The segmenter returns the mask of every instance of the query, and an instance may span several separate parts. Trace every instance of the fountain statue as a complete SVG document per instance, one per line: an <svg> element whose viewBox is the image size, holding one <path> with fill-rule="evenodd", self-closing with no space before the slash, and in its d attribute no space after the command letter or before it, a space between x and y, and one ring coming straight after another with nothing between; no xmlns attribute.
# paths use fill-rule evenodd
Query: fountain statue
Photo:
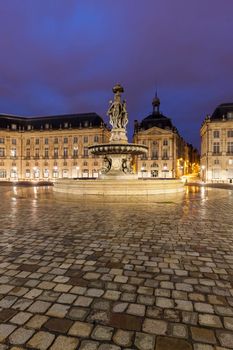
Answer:
<svg viewBox="0 0 233 350"><path fill-rule="evenodd" d="M110 138L110 142L107 144L101 144L90 146L89 149L90 153L104 157L104 168L102 169L100 177L103 178L114 177L127 179L126 177L130 179L137 177L137 175L133 173L132 158L133 156L145 154L148 150L147 146L132 143L128 143L126 128L128 121L128 115L126 107L126 100L121 101L121 95L124 91L123 87L119 84L116 84L113 88L114 100L110 102L110 106L107 113L110 119L110 125L112 126Z"/></svg>

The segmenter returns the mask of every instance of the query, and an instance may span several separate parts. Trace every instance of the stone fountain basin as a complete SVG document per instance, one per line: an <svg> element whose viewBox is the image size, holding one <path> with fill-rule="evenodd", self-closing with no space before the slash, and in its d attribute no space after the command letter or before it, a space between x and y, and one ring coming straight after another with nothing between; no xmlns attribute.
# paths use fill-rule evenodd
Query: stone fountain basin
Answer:
<svg viewBox="0 0 233 350"><path fill-rule="evenodd" d="M131 143L109 143L107 144L100 144L88 147L90 153L97 155L102 155L119 154L126 155L124 154L139 155L144 154L148 152L148 148L147 146Z"/></svg>

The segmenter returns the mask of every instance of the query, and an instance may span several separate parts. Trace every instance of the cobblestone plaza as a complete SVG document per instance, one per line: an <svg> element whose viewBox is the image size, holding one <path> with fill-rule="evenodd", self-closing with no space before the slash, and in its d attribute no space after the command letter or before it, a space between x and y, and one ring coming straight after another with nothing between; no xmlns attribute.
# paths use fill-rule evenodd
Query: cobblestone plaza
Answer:
<svg viewBox="0 0 233 350"><path fill-rule="evenodd" d="M188 188L184 194L139 198L80 198L53 193L52 188L21 188L1 187L0 268L0 350L10 349L93 350L192 350L233 349L233 191L225 189Z"/></svg>

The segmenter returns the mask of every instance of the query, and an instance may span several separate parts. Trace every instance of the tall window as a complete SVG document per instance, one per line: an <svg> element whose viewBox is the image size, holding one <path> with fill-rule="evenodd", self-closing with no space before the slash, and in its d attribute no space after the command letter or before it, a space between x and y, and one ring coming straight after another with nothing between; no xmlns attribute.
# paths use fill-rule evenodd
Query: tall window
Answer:
<svg viewBox="0 0 233 350"><path fill-rule="evenodd" d="M35 140L35 144L38 145L39 143L39 138L36 138Z"/></svg>
<svg viewBox="0 0 233 350"><path fill-rule="evenodd" d="M213 133L213 137L215 138L219 138L220 137L220 133L219 130L214 130Z"/></svg>
<svg viewBox="0 0 233 350"><path fill-rule="evenodd" d="M44 153L45 158L49 158L49 149L47 148L45 148Z"/></svg>
<svg viewBox="0 0 233 350"><path fill-rule="evenodd" d="M56 136L54 139L54 143L57 144L58 144L58 138Z"/></svg>
<svg viewBox="0 0 233 350"><path fill-rule="evenodd" d="M5 157L5 148L2 148L1 146L0 151L0 157Z"/></svg>
<svg viewBox="0 0 233 350"><path fill-rule="evenodd" d="M168 153L167 149L165 149L163 150L163 154L162 158L164 159L168 159Z"/></svg>
<svg viewBox="0 0 233 350"><path fill-rule="evenodd" d="M66 137L64 137L64 144L67 144L68 142L68 138Z"/></svg>
<svg viewBox="0 0 233 350"><path fill-rule="evenodd" d="M88 157L88 147L84 147L84 157Z"/></svg>
<svg viewBox="0 0 233 350"><path fill-rule="evenodd" d="M68 156L68 148L66 147L64 147L63 152L64 158L67 158Z"/></svg>
<svg viewBox="0 0 233 350"><path fill-rule="evenodd" d="M84 139L84 143L88 143L88 136L84 136L83 141Z"/></svg>
<svg viewBox="0 0 233 350"><path fill-rule="evenodd" d="M35 157L38 158L39 158L39 148L36 148L35 151Z"/></svg>
<svg viewBox="0 0 233 350"><path fill-rule="evenodd" d="M227 152L233 154L233 142L228 142L227 145Z"/></svg>
<svg viewBox="0 0 233 350"><path fill-rule="evenodd" d="M228 130L227 132L227 136L230 138L233 137L233 130Z"/></svg>
<svg viewBox="0 0 233 350"><path fill-rule="evenodd" d="M217 154L220 153L220 143L218 142L214 142L213 145L213 153Z"/></svg>
<svg viewBox="0 0 233 350"><path fill-rule="evenodd" d="M163 145L166 146L168 146L168 140L166 139L163 140Z"/></svg>
<svg viewBox="0 0 233 350"><path fill-rule="evenodd" d="M73 139L73 143L76 143L74 144L78 143L78 137L74 137Z"/></svg>
<svg viewBox="0 0 233 350"><path fill-rule="evenodd" d="M4 138L0 138L0 144L4 144L5 143L5 139Z"/></svg>
<svg viewBox="0 0 233 350"><path fill-rule="evenodd" d="M219 159L215 159L214 162L215 165L219 165Z"/></svg>
<svg viewBox="0 0 233 350"><path fill-rule="evenodd" d="M30 148L27 148L26 151L26 158L30 158Z"/></svg>
<svg viewBox="0 0 233 350"><path fill-rule="evenodd" d="M58 147L54 148L54 158L58 158L58 148L56 148Z"/></svg>
<svg viewBox="0 0 233 350"><path fill-rule="evenodd" d="M12 139L12 145L16 145L16 139Z"/></svg>
<svg viewBox="0 0 233 350"><path fill-rule="evenodd" d="M76 147L74 147L73 152L73 157L78 157L78 148Z"/></svg>
<svg viewBox="0 0 233 350"><path fill-rule="evenodd" d="M7 173L6 170L0 169L0 178L6 178L7 177Z"/></svg>
<svg viewBox="0 0 233 350"><path fill-rule="evenodd" d="M11 151L11 155L12 157L16 157L17 154L16 149L17 148L12 148Z"/></svg>
<svg viewBox="0 0 233 350"><path fill-rule="evenodd" d="M96 135L94 137L94 142L99 142L99 137L100 136Z"/></svg>
<svg viewBox="0 0 233 350"><path fill-rule="evenodd" d="M48 138L45 138L44 143L47 145L49 142Z"/></svg>
<svg viewBox="0 0 233 350"><path fill-rule="evenodd" d="M26 141L26 145L30 145L30 139L27 139Z"/></svg>

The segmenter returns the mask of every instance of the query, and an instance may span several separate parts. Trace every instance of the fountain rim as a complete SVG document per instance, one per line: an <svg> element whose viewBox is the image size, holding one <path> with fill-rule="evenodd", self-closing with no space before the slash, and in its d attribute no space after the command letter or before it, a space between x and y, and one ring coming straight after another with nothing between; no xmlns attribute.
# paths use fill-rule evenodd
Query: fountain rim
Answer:
<svg viewBox="0 0 233 350"><path fill-rule="evenodd" d="M144 154L148 152L148 147L144 145L132 143L104 143L106 144L101 144L93 145L88 147L89 151L93 154L100 155L123 154L122 155L128 154L139 155Z"/></svg>

